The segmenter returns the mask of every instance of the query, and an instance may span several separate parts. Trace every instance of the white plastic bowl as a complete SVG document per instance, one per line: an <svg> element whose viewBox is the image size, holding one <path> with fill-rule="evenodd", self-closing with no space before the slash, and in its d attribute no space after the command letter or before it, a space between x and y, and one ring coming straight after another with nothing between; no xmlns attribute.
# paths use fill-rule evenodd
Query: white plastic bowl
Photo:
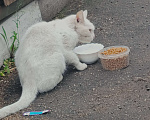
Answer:
<svg viewBox="0 0 150 120"><path fill-rule="evenodd" d="M90 44L85 44L77 47L73 50L77 55L80 61L87 64L91 64L95 62L99 59L98 56L98 52L105 47L101 44L96 43L92 43Z"/></svg>

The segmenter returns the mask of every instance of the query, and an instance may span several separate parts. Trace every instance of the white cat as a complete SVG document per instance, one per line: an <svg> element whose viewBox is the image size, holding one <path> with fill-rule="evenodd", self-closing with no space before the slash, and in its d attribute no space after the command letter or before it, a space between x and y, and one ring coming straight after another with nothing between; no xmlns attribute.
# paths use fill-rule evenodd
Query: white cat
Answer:
<svg viewBox="0 0 150 120"><path fill-rule="evenodd" d="M83 70L87 68L86 64L80 62L76 54L71 50L76 46L78 42L89 43L95 38L94 31L95 27L87 18L87 10L83 11L81 10L75 15L71 15L65 18L60 20L56 20L49 22L42 22L32 26L27 31L22 40L16 53L15 58L16 66L19 74L20 80L22 87L22 94L20 99L15 103L0 109L0 119L8 115L16 112L24 108L28 107L31 102L35 99L37 94L48 91L54 88L63 78L62 74L63 74L66 68L66 64L71 64L75 66L77 70Z"/></svg>

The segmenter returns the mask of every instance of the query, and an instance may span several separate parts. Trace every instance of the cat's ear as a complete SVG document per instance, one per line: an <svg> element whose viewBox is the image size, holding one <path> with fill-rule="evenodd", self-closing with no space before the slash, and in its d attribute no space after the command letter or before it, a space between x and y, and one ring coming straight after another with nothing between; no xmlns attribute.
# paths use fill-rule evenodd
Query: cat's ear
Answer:
<svg viewBox="0 0 150 120"><path fill-rule="evenodd" d="M77 12L76 17L77 24L78 23L84 23L84 14L82 9L81 11Z"/></svg>
<svg viewBox="0 0 150 120"><path fill-rule="evenodd" d="M88 13L86 9L83 13L84 14L84 18L87 18L87 15Z"/></svg>

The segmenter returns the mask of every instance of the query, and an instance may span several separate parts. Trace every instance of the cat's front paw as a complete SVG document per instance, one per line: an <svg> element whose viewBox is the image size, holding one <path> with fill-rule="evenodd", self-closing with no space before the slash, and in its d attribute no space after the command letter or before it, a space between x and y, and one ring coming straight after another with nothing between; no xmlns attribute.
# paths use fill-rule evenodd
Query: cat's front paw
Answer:
<svg viewBox="0 0 150 120"><path fill-rule="evenodd" d="M80 70L85 70L87 67L88 66L84 63L81 63L77 65L76 68L76 69L82 71Z"/></svg>

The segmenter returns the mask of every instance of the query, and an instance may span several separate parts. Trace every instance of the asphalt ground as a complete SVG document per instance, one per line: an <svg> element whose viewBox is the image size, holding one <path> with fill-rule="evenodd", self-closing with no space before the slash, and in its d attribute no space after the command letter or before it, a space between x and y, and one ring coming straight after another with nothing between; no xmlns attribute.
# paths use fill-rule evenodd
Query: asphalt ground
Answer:
<svg viewBox="0 0 150 120"><path fill-rule="evenodd" d="M65 72L63 81L53 90L49 92L38 95L36 99L29 107L18 112L14 115L8 117L5 119L15 119L24 120L28 119L35 120L150 120L150 65L149 67L150 60L150 2L149 0L74 0L56 16L59 18L66 16L70 14L75 13L79 10L84 9L82 10L88 9L88 17L94 24L96 28L95 33L96 37L93 42L102 44L106 47L114 45L124 45L130 47L130 62L128 67L124 69L113 71L108 71L103 69L100 60L93 64L88 66L86 70L82 71L78 71L71 66L68 66L68 70ZM21 89L18 76L15 70L14 73L10 75L1 82L1 88L3 92L1 95L1 101L0 107L5 106L18 100L21 94ZM50 108L51 112L50 113L37 116L28 116L26 117L22 116L23 113L29 111L38 111ZM11 80L8 81L9 77Z"/></svg>

